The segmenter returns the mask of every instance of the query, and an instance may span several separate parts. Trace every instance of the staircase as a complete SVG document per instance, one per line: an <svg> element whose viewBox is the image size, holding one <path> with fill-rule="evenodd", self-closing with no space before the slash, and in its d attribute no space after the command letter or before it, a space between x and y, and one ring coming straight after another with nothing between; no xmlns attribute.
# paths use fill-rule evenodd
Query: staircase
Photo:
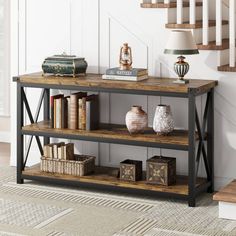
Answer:
<svg viewBox="0 0 236 236"><path fill-rule="evenodd" d="M215 194L214 193L213 200L218 201L219 201L219 218L229 219L234 220L236 220L236 180L234 180L225 187Z"/></svg>
<svg viewBox="0 0 236 236"><path fill-rule="evenodd" d="M141 4L141 8L157 8L166 9L167 13L167 20L165 27L168 29L187 29L192 31L199 50L217 50L217 66L219 71L232 72L236 72L236 58L235 49L236 27L236 6L235 0L214 0L216 1L204 0L200 1L192 0L187 1L179 0L174 1L172 0L144 0ZM214 7L213 1L216 5Z"/></svg>

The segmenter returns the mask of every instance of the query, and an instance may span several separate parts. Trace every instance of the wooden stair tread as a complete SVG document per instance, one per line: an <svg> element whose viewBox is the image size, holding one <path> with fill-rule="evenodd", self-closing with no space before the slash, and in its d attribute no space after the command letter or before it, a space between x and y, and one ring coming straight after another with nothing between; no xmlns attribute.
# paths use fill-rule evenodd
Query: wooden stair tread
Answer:
<svg viewBox="0 0 236 236"><path fill-rule="evenodd" d="M169 4L162 2L158 2L160 3L142 3L139 5L143 8L175 8L177 7L177 3L175 2L167 3ZM189 7L189 2L183 2L183 7ZM196 2L196 6L198 7L202 6L202 2Z"/></svg>
<svg viewBox="0 0 236 236"><path fill-rule="evenodd" d="M218 71L227 72L236 72L236 66L232 67L229 66L229 64L226 65L218 66Z"/></svg>
<svg viewBox="0 0 236 236"><path fill-rule="evenodd" d="M227 202L236 203L236 180L233 180L232 182L215 194L214 193L213 200Z"/></svg>
<svg viewBox="0 0 236 236"><path fill-rule="evenodd" d="M197 22L196 20L196 24L190 24L189 22L185 22L182 24L172 23L168 23L166 24L166 28L175 29L193 29L202 28L203 26L203 22L202 20L198 20ZM209 27L213 27L216 26L216 21L214 20L209 20ZM226 20L222 20L222 25L227 25L228 23L228 21Z"/></svg>
<svg viewBox="0 0 236 236"><path fill-rule="evenodd" d="M207 45L199 44L197 44L199 50L222 50L229 49L229 39L223 39L222 41L222 45L216 45L216 41L212 41L208 43L210 44Z"/></svg>

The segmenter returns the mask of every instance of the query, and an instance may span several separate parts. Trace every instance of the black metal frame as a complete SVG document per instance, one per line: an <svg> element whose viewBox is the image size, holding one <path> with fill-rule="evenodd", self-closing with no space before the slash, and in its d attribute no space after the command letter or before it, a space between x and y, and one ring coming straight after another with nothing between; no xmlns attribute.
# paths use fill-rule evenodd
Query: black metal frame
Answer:
<svg viewBox="0 0 236 236"><path fill-rule="evenodd" d="M214 189L214 110L214 88L204 92L195 91L190 89L188 93L163 92L155 91L147 91L135 90L119 89L73 86L50 85L22 83L16 78L17 84L17 183L22 184L25 179L44 181L61 184L66 183L73 185L84 184L80 182L57 180L48 177L30 176L22 173L26 165L33 137L35 136L41 155L43 151L39 136L44 136L44 144L48 144L50 141L50 137L64 138L112 143L163 148L170 149L183 150L188 151L188 185L189 195L185 195L170 193L155 192L156 195L178 198L188 201L189 206L194 207L196 203L196 197L201 193L205 191L212 192ZM50 115L50 89L54 89L90 91L95 91L116 93L135 94L177 97L188 98L188 134L189 146L141 142L126 140L118 140L103 138L86 137L72 134L68 135L63 133L57 134L48 132L34 131L28 131L22 130L24 123L24 107L25 107L31 123L37 122L42 105L43 103L44 119L49 121ZM33 119L33 117L24 91L24 87L42 88L42 90L35 116ZM200 121L196 106L196 96L204 94L207 93L207 98L202 123ZM206 183L196 187L196 182L201 156L203 159L206 171L207 179ZM24 135L31 135L26 149L26 153L24 156ZM198 132L199 140L197 151L196 154L196 127ZM207 150L205 147L205 143L207 143ZM142 190L145 192L151 192L147 190Z"/></svg>

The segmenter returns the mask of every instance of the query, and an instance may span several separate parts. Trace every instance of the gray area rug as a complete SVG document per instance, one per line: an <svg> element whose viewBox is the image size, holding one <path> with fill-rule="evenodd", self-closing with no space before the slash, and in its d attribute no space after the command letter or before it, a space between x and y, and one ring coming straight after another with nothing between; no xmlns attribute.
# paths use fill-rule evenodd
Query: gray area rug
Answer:
<svg viewBox="0 0 236 236"><path fill-rule="evenodd" d="M154 200L146 197L139 197L121 194L95 192L87 190L81 190L73 188L53 186L46 186L36 182L28 181L22 185L15 184L15 168L0 167L0 235L12 236L33 235L64 236L64 235L89 236L160 236L200 236L204 235L217 236L236 236L236 221L218 219L218 210L217 203L212 201L212 195L206 194L199 199L197 208L189 208L185 202L159 199Z"/></svg>

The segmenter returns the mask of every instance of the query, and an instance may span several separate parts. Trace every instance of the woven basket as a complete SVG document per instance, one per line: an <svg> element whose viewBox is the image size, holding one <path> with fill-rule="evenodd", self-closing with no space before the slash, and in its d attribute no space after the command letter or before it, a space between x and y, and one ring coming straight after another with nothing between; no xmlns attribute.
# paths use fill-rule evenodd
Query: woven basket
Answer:
<svg viewBox="0 0 236 236"><path fill-rule="evenodd" d="M53 159L44 157L41 157L40 168L41 171L46 172L52 173L63 174L78 176L82 176L87 175L93 172L94 172L95 166L95 158L94 156L80 155L75 155L75 160L71 160Z"/></svg>

